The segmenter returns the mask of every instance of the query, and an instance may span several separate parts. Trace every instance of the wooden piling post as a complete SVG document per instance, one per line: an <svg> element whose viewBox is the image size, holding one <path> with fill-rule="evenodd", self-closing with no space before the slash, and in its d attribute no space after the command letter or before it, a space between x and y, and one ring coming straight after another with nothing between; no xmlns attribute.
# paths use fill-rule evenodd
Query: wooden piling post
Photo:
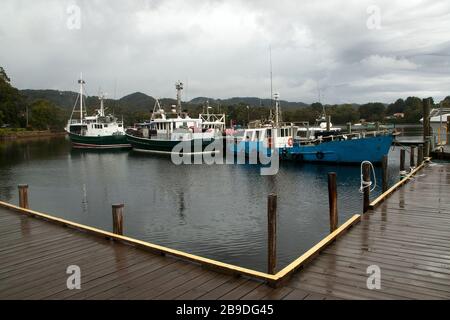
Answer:
<svg viewBox="0 0 450 320"><path fill-rule="evenodd" d="M326 118L326 130L329 131L331 130L331 116L328 115Z"/></svg>
<svg viewBox="0 0 450 320"><path fill-rule="evenodd" d="M277 207L277 195L273 193L268 195L268 274L275 274L276 264L276 235L277 225L276 221Z"/></svg>
<svg viewBox="0 0 450 320"><path fill-rule="evenodd" d="M410 151L410 166L411 168L415 167L415 146L411 146Z"/></svg>
<svg viewBox="0 0 450 320"><path fill-rule="evenodd" d="M113 228L113 233L120 235L123 235L123 212L124 204L113 204L112 207Z"/></svg>
<svg viewBox="0 0 450 320"><path fill-rule="evenodd" d="M431 137L430 126L430 100L431 99L427 98L425 100L424 98L422 102L423 106L423 134L424 148L423 153L424 151L424 157L428 157L429 155L429 150L428 152L429 146L429 142ZM427 142L428 144L428 149L427 146Z"/></svg>
<svg viewBox="0 0 450 320"><path fill-rule="evenodd" d="M337 193L336 174L335 172L332 172L328 173L328 184L329 204L330 226L330 233L331 233L337 229L338 225L338 218L337 197Z"/></svg>
<svg viewBox="0 0 450 320"><path fill-rule="evenodd" d="M382 159L382 191L383 193L388 190L388 156L386 155L384 155Z"/></svg>
<svg viewBox="0 0 450 320"><path fill-rule="evenodd" d="M401 175L404 174L405 170L405 149L402 148L400 151L400 173Z"/></svg>
<svg viewBox="0 0 450 320"><path fill-rule="evenodd" d="M430 135L430 108L429 99L427 98L428 99L423 99L422 103L423 105L423 138L425 142L429 137Z"/></svg>
<svg viewBox="0 0 450 320"><path fill-rule="evenodd" d="M418 166L422 164L423 162L424 157L423 156L423 147L424 146L420 145L418 147L417 164Z"/></svg>
<svg viewBox="0 0 450 320"><path fill-rule="evenodd" d="M425 142L424 140L423 153L424 158L427 157L429 157L430 151L430 140L426 140Z"/></svg>
<svg viewBox="0 0 450 320"><path fill-rule="evenodd" d="M28 185L26 184L20 184L19 186L18 184L19 196L19 207L26 209L29 209L28 194Z"/></svg>
<svg viewBox="0 0 450 320"><path fill-rule="evenodd" d="M449 145L450 145L450 117L447 117L447 121L446 136L446 144Z"/></svg>
<svg viewBox="0 0 450 320"><path fill-rule="evenodd" d="M347 130L348 134L351 134L352 132L352 124L353 123L349 122L347 124Z"/></svg>
<svg viewBox="0 0 450 320"><path fill-rule="evenodd" d="M363 213L367 212L369 208L370 204L370 189L371 185L370 170L370 164L366 161L363 165Z"/></svg>

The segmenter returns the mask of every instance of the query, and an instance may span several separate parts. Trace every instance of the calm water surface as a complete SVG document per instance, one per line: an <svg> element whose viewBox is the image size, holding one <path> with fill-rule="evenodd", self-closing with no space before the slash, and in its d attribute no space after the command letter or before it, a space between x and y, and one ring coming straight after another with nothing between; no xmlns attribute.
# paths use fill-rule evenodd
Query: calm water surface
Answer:
<svg viewBox="0 0 450 320"><path fill-rule="evenodd" d="M274 176L261 176L258 165L190 165L176 166L165 156L144 155L126 151L116 152L80 151L71 149L69 141L63 137L23 141L0 142L0 200L17 203L17 184L29 183L30 208L74 221L111 231L111 203L125 202L125 235L210 258L263 271L266 267L267 217L267 195L271 192L278 193L278 270L299 256L327 234L329 226L328 215L327 172L337 172L339 221L341 224L354 214L362 211L362 197L359 192L360 178L360 166L338 166L307 164L282 163L278 174ZM391 184L398 180L398 149L391 149L389 160ZM378 185L372 197L379 194L381 189ZM380 184L380 169L376 168L376 174Z"/></svg>

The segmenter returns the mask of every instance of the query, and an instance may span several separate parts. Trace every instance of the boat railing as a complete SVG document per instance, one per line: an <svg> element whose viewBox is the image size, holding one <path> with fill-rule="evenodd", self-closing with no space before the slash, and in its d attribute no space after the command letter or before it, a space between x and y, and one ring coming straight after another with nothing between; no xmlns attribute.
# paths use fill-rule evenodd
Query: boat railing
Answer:
<svg viewBox="0 0 450 320"><path fill-rule="evenodd" d="M86 123L82 122L78 119L71 119L67 122L69 122L69 124L77 124L81 125Z"/></svg>
<svg viewBox="0 0 450 320"><path fill-rule="evenodd" d="M335 135L319 136L318 138L312 139L301 140L299 144L305 144L318 143L330 141L341 140L346 140L359 139L368 137L373 136L373 137L385 135L390 133L390 131L385 129L386 130L365 131L354 133L347 133Z"/></svg>
<svg viewBox="0 0 450 320"><path fill-rule="evenodd" d="M221 123L225 124L225 114L204 113L203 113L202 113L199 115L202 122L211 123Z"/></svg>

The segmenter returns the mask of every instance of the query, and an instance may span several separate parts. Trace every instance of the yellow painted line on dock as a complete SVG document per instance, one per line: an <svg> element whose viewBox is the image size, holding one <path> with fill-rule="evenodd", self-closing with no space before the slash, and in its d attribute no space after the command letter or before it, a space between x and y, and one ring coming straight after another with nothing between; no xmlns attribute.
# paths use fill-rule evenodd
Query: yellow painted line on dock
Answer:
<svg viewBox="0 0 450 320"><path fill-rule="evenodd" d="M38 217L51 222L89 232L96 235L124 242L141 248L146 249L162 254L167 254L206 266L231 273L248 276L253 278L260 279L275 284L303 265L338 237L342 233L360 220L361 215L355 215L333 232L323 239L301 256L293 262L274 275L226 263L176 250L125 236L118 235L110 232L56 217L29 209L25 209L15 205L0 201L0 206L4 207L8 209L34 217Z"/></svg>
<svg viewBox="0 0 450 320"><path fill-rule="evenodd" d="M326 237L294 261L280 271L276 274L277 280L280 280L287 276L308 262L312 258L340 236L344 232L353 225L359 222L362 215L356 214L348 220L337 229Z"/></svg>
<svg viewBox="0 0 450 320"><path fill-rule="evenodd" d="M243 275L262 280L275 284L283 280L299 268L303 266L323 250L334 241L349 228L361 220L361 215L357 214L353 216L333 232L320 241L310 249L284 268L275 274L270 274L230 264L199 256L162 246L106 231L53 216L43 213L28 209L25 209L15 205L0 201L0 206L4 207L8 209L34 217L38 217L64 226L68 226L100 236L116 240L161 254L166 254L170 255L229 273ZM408 174L405 178L398 182L372 202L370 204L370 208L372 209L385 199L397 189L407 182L419 171L424 167L425 161ZM427 162L431 158L426 158Z"/></svg>

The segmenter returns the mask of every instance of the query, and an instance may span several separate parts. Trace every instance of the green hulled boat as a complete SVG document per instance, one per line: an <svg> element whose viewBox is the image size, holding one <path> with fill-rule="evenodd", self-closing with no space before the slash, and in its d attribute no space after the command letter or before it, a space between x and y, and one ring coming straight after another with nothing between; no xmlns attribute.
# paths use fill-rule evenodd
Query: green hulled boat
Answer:
<svg viewBox="0 0 450 320"><path fill-rule="evenodd" d="M192 154L210 152L216 152L205 148L218 138L222 139L222 134L225 128L225 114L200 114L198 118L192 118L185 112L181 112L181 91L184 85L180 82L176 82L177 96L177 105L172 106L171 112L166 113L160 104L158 99L156 99L150 121L138 124L132 129L127 130L126 136L128 141L132 146L134 151L161 153L175 153Z"/></svg>
<svg viewBox="0 0 450 320"><path fill-rule="evenodd" d="M87 148L104 149L115 148L113 149L122 148L132 148L127 139L126 135L119 135L97 136L89 136L77 134L71 132L67 132L72 143L73 147L80 148Z"/></svg>
<svg viewBox="0 0 450 320"><path fill-rule="evenodd" d="M103 94L99 96L100 102L100 109L96 110L96 114L92 116L86 116L86 109L84 106L83 87L85 82L81 77L78 82L80 85L80 92L78 96L70 118L65 129L66 129L73 146L77 148L102 149L109 149L130 148L131 146L128 142L125 133L123 121L119 121L114 115L105 115L104 98ZM73 117L75 113L79 113L79 117L75 118ZM79 107L77 111L77 104L79 100Z"/></svg>
<svg viewBox="0 0 450 320"><path fill-rule="evenodd" d="M140 137L136 135L131 134L127 134L127 138L128 142L132 145L134 151L142 152L157 153L168 153L177 152L185 154L189 154L204 153L206 147L212 143L215 139L212 138L208 139L191 139L183 141L176 140L158 139L157 137L149 138Z"/></svg>

